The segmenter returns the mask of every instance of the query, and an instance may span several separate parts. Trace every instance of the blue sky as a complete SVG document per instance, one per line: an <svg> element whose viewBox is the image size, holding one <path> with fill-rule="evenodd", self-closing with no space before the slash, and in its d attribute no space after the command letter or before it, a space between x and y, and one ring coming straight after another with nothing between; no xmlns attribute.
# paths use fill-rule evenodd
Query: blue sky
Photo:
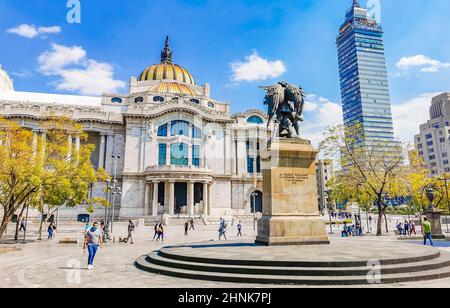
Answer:
<svg viewBox="0 0 450 308"><path fill-rule="evenodd" d="M75 62L82 77L86 71L100 74L105 82L105 87L125 94L130 76L138 76L147 65L159 62L159 55L166 33L171 36L175 62L186 67L194 76L198 83L210 82L214 98L230 102L234 113L251 108L262 108L263 91L256 86L269 84L281 79L301 85L309 92L315 94L308 110L305 131L314 140L323 129L324 121L333 124L340 120L339 107L340 95L335 40L346 11L351 6L351 0L288 0L278 1L256 0L135 0L131 1L105 0L81 0L81 24L69 24L66 20L66 0L5 0L0 3L0 64L14 77L16 90L27 91L94 94L95 88L70 83L70 79L59 71L43 68L46 54L54 52L55 45L67 48L85 62ZM382 22L385 32L385 44L396 130L401 138L410 140L421 121L425 121L430 97L439 92L450 91L450 33L445 30L450 28L450 7L447 0L381 0ZM232 63L238 66L253 60L267 66L267 72L261 76L244 76L233 80ZM34 30L25 37L11 30L23 24L33 26ZM69 49L78 46L77 50ZM58 31L51 27L59 27Z"/></svg>

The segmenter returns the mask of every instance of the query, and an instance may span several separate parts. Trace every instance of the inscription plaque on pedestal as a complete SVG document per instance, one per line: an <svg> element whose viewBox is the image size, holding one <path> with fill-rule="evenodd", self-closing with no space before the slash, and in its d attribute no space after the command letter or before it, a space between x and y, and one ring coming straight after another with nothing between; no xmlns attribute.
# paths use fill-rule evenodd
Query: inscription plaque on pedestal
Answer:
<svg viewBox="0 0 450 308"><path fill-rule="evenodd" d="M308 140L280 138L273 141L268 150L267 157L263 157L263 185L264 191L263 216L258 223L258 233L256 243L270 246L275 245L300 245L329 244L325 223L320 216L318 205L316 170L315 162L318 152L313 148Z"/></svg>

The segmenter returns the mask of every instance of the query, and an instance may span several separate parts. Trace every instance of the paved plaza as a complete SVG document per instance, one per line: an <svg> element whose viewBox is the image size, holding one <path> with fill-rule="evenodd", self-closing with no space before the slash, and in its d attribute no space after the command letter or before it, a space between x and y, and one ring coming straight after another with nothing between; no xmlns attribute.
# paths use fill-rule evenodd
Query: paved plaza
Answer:
<svg viewBox="0 0 450 308"><path fill-rule="evenodd" d="M217 226L199 226L186 237L182 226L166 227L166 241L162 243L152 241L153 227L140 227L136 232L135 245L129 245L116 243L106 244L97 256L95 269L91 271L85 270L87 256L82 253L81 244L59 244L59 240L66 238L77 238L81 241L83 224L64 224L59 228L60 232L55 241L34 241L25 245L0 245L0 287L48 287L52 288L61 287L71 287L80 288L93 286L98 287L176 288L215 288L246 287L271 287L266 285L235 284L208 282L174 278L157 275L138 270L134 264L136 258L167 245L217 241ZM395 257L403 254L407 255L413 251L423 249L418 247L420 243L411 243L411 250L402 252L395 249L397 241L396 237L390 236L379 238L368 236L360 238L339 239L335 234L332 241L342 241L342 248L346 251L357 248L360 241L374 241L374 247L384 246L379 241L385 242L386 255L391 251ZM395 285L397 287L450 287L450 278L428 282L406 283ZM245 227L243 241L251 241L256 236L252 226L249 222ZM126 224L116 224L115 236L125 236ZM230 226L228 231L229 241L236 241L235 226ZM450 245L442 241L437 248L444 252L450 253ZM391 287L394 285L383 285L378 287ZM18 247L19 251L11 250ZM37 235L32 234L32 240Z"/></svg>

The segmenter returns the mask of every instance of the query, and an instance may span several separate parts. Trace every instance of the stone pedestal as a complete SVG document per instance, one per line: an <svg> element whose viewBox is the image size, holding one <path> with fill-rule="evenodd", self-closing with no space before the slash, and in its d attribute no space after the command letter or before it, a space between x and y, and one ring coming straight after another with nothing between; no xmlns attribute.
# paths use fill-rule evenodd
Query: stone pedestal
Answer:
<svg viewBox="0 0 450 308"><path fill-rule="evenodd" d="M280 138L272 142L263 160L263 188L264 192L263 203L263 216L258 223L258 231L256 243L269 246L329 244L325 223L321 218L318 207L317 183L315 162L318 152L313 148L308 140Z"/></svg>
<svg viewBox="0 0 450 308"><path fill-rule="evenodd" d="M442 231L442 227L441 218L443 211L439 209L438 209L433 206L433 207L428 208L424 213L431 224L432 228L432 235L433 239L444 239L446 238Z"/></svg>

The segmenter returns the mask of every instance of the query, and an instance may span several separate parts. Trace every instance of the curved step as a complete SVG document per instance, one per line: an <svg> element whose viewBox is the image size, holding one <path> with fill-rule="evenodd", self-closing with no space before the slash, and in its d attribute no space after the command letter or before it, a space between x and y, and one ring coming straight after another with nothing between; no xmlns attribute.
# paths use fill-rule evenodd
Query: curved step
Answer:
<svg viewBox="0 0 450 308"><path fill-rule="evenodd" d="M355 261L285 261L275 260L271 261L267 260L251 260L229 259L223 259L203 257L185 255L177 253L171 253L170 247L164 247L159 252L160 256L169 259L180 261L211 264L222 265L249 266L280 267L318 268L357 267L367 267L367 260ZM381 265L396 265L408 263L416 263L433 260L439 258L442 254L437 250L421 256L401 258L385 259L381 260Z"/></svg>
<svg viewBox="0 0 450 308"><path fill-rule="evenodd" d="M182 269L172 268L151 263L147 261L148 256L142 256L136 260L135 264L138 269L158 274L179 278L220 282L239 283L246 283L272 285L314 285L318 286L335 285L369 285L374 284L369 281L367 276L287 276L265 275L256 275L229 273L222 273L203 271L197 271ZM450 277L450 267L446 267L438 269L411 273L406 273L382 275L379 283L385 284L390 283L396 283L416 281L422 281L446 278Z"/></svg>
<svg viewBox="0 0 450 308"><path fill-rule="evenodd" d="M194 262L181 261L167 258L155 251L148 255L146 261L156 265L186 270L211 272L220 273L228 273L258 275L293 276L365 276L371 269L366 265L362 267L291 267L253 266L225 265L201 263L201 260ZM441 255L440 257L430 261L426 261L411 263L388 265L382 265L380 270L382 275L418 272L439 269L446 267L450 267L450 256L446 255Z"/></svg>

